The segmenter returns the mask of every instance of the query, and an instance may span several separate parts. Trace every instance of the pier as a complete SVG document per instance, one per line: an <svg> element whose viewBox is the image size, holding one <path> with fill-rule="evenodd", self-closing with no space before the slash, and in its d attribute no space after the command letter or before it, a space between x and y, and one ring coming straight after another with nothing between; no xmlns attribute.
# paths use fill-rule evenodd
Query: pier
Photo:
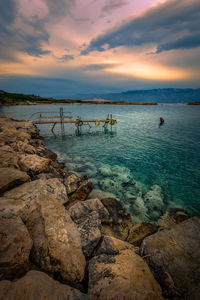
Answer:
<svg viewBox="0 0 200 300"><path fill-rule="evenodd" d="M57 124L61 124L61 131L64 132L64 124L75 124L77 134L81 132L81 127L83 126L87 126L91 129L91 124L93 124L97 127L101 125L105 128L103 129L108 129L109 124L112 132L112 126L116 124L117 124L117 120L112 118L112 114L108 114L108 116L104 119L92 119L86 120L79 117L75 119L72 118L71 112L65 112L64 114L63 108L60 108L60 112L59 115L55 112L39 112L32 114L29 120L34 117L34 120L31 122L35 125L53 124L52 125L51 130L54 134L54 129Z"/></svg>

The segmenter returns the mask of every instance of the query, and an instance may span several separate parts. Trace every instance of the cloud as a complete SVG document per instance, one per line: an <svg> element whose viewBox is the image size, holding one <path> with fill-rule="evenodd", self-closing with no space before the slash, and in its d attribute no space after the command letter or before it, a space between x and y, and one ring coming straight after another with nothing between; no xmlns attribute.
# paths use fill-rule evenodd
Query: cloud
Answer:
<svg viewBox="0 0 200 300"><path fill-rule="evenodd" d="M103 14L104 13L108 13L112 12L112 10L119 8L122 6L127 5L128 3L127 1L123 0L107 0L105 3L105 4L102 9Z"/></svg>
<svg viewBox="0 0 200 300"><path fill-rule="evenodd" d="M86 50L82 51L82 56L92 51L105 51L104 45L106 45L110 48L115 48L121 46L128 47L146 45L153 45L157 48L156 53L176 49L187 49L200 46L200 0L170 0L146 11L143 15L134 18L125 22L120 26L114 28L108 32L92 40Z"/></svg>
<svg viewBox="0 0 200 300"><path fill-rule="evenodd" d="M70 55L64 55L60 58L57 59L61 62L65 62L71 60L75 59L74 58L74 56Z"/></svg>
<svg viewBox="0 0 200 300"><path fill-rule="evenodd" d="M110 64L106 63L108 64L94 64L88 65L83 67L83 71L97 71L106 69L111 68L114 66L116 66L116 64Z"/></svg>

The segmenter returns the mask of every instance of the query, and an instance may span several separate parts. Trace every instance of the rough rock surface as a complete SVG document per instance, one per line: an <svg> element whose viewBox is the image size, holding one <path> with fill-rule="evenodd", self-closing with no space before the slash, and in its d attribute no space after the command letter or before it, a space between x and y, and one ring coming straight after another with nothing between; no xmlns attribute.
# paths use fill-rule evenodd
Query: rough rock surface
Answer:
<svg viewBox="0 0 200 300"><path fill-rule="evenodd" d="M142 259L141 257L136 254L133 247L129 244L111 237L104 237L100 246L96 252L96 256L91 259L89 263L89 286L88 295L94 300L98 299L107 300L115 299L138 300L159 300L163 299L161 295L161 289L151 273L147 265Z"/></svg>
<svg viewBox="0 0 200 300"><path fill-rule="evenodd" d="M66 300L89 300L88 296L73 288L67 285L64 285L54 280L46 274L38 271L29 271L24 277L14 282L9 282L11 281L4 280L0 282L0 299L13 300L19 299L24 300Z"/></svg>
<svg viewBox="0 0 200 300"><path fill-rule="evenodd" d="M109 222L104 222L102 230L102 234L111 236L124 240L126 240L128 236L129 232L130 229L132 225L132 221L130 215L126 212L123 209L120 203L114 198L104 198L106 199L101 199L102 204L105 206L109 213L110 217L110 218Z"/></svg>
<svg viewBox="0 0 200 300"><path fill-rule="evenodd" d="M155 276L160 283L164 291L164 295L168 298L177 299L197 300L200 299L200 250L200 218L194 217L174 226L169 229L162 230L144 239L144 240L141 246L141 254L145 259L151 268Z"/></svg>
<svg viewBox="0 0 200 300"><path fill-rule="evenodd" d="M7 218L0 216L0 280L5 279L14 279L24 274L29 265L29 257L30 251L32 247L32 241L26 228L22 221L19 217L15 217Z"/></svg>
<svg viewBox="0 0 200 300"><path fill-rule="evenodd" d="M53 178L54 179L42 180L42 179L29 182L16 187L9 191L5 192L3 197L0 198L0 212L7 214L11 214L18 215L22 218L23 221L26 221L31 211L35 209L37 203L40 203L45 195L49 196L53 196L56 200L58 202L62 204L66 203L68 200L66 193L65 187L59 179Z"/></svg>
<svg viewBox="0 0 200 300"><path fill-rule="evenodd" d="M24 172L20 172L22 171L12 168L0 168L0 193L2 193L16 186L17 185L19 185L28 181L30 181L30 177Z"/></svg>
<svg viewBox="0 0 200 300"><path fill-rule="evenodd" d="M136 225L131 228L129 233L128 242L136 246L140 246L140 245L144 238L156 232L157 231L157 227L156 226L146 222L142 222Z"/></svg>
<svg viewBox="0 0 200 300"><path fill-rule="evenodd" d="M48 167L51 162L51 160L50 159L41 157L35 154L29 155L22 155L20 158L18 163L22 171L30 172L32 174L36 174L41 173L47 171Z"/></svg>
<svg viewBox="0 0 200 300"><path fill-rule="evenodd" d="M109 214L107 210L103 205L99 199L90 199L92 200L87 200L83 202L79 202L75 204L69 208L69 212L72 219L76 224L81 236L82 249L86 257L90 257L92 253L97 245L101 237L101 222L105 221L109 219Z"/></svg>
<svg viewBox="0 0 200 300"><path fill-rule="evenodd" d="M85 258L82 252L80 234L75 224L71 219L68 212L65 210L64 206L53 197L46 195L37 207L28 217L26 225L32 238L33 242L32 258L35 263L43 269L52 273L59 274L63 279L73 283L80 282L83 280L86 263Z"/></svg>
<svg viewBox="0 0 200 300"><path fill-rule="evenodd" d="M6 145L3 145L0 149L0 167L3 168L9 167L18 168L18 157L17 155L10 146Z"/></svg>
<svg viewBox="0 0 200 300"><path fill-rule="evenodd" d="M76 191L71 195L69 197L69 201L71 202L78 201L82 201L86 200L88 196L92 190L92 180L90 179L88 180L83 181Z"/></svg>
<svg viewBox="0 0 200 300"><path fill-rule="evenodd" d="M188 219L189 217L189 216L186 210L179 208L172 208L164 214L158 221L157 223L160 228L167 228L176 224L178 224Z"/></svg>

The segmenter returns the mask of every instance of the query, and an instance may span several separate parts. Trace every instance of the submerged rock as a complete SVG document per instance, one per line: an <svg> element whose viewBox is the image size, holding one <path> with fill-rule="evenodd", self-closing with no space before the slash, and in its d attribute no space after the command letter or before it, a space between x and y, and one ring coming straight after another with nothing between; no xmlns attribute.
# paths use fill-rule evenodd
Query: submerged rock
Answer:
<svg viewBox="0 0 200 300"><path fill-rule="evenodd" d="M149 236L149 235L153 234L158 230L156 226L150 223L144 222L142 222L136 225L131 228L129 233L128 242L136 246L140 246L140 245L145 237Z"/></svg>
<svg viewBox="0 0 200 300"><path fill-rule="evenodd" d="M144 240L141 246L141 253L152 270L156 278L162 287L166 298L174 299L198 300L200 296L200 250L200 218L194 217L171 227L171 228L162 230L144 239Z"/></svg>
<svg viewBox="0 0 200 300"><path fill-rule="evenodd" d="M63 299L69 300L67 299L74 300L89 300L88 296L73 288L67 285L62 284L54 280L46 274L42 272L36 271L29 271L24 277L14 282L6 281L0 281L0 299L15 300L13 299L35 300L35 299L40 300L48 300L46 299L53 300Z"/></svg>
<svg viewBox="0 0 200 300"><path fill-rule="evenodd" d="M157 185L153 185L149 191L145 194L144 199L145 206L146 206L148 210L148 214L152 220L157 220L163 213L165 209L165 206L163 201L164 199L161 187Z"/></svg>
<svg viewBox="0 0 200 300"><path fill-rule="evenodd" d="M97 198L101 200L101 199L110 198L116 198L116 195L115 195L111 193L102 191L103 190L93 189L88 198L88 199L92 199Z"/></svg>
<svg viewBox="0 0 200 300"><path fill-rule="evenodd" d="M94 257L90 260L88 269L89 275L89 280L88 295L94 300L106 299L109 300L117 299L136 300L162 300L161 289L151 273L147 265L135 252L133 247L129 244L111 237L104 237L100 246L97 250Z"/></svg>
<svg viewBox="0 0 200 300"><path fill-rule="evenodd" d="M77 283L82 281L84 276L86 263L81 247L81 241L80 234L75 224L71 219L68 212L65 210L64 206L51 196L42 196L43 200L37 206L35 210L31 212L27 220L26 225L29 231L33 241L32 258L35 264L44 270L60 276L65 280L72 283Z"/></svg>
<svg viewBox="0 0 200 300"><path fill-rule="evenodd" d="M12 217L0 216L0 280L7 279L11 280L17 278L22 275L26 272L29 266L29 257L30 251L32 247L32 241L26 228L22 221L19 217Z"/></svg>
<svg viewBox="0 0 200 300"><path fill-rule="evenodd" d="M26 182L29 181L30 181L30 177L27 174L27 173L21 171L13 168L0 168L0 193L2 193L16 186Z"/></svg>
<svg viewBox="0 0 200 300"><path fill-rule="evenodd" d="M159 227L163 228L167 228L176 224L178 224L188 219L189 219L189 215L188 215L187 211L181 208L170 208L169 211L168 211L159 219L157 223Z"/></svg>
<svg viewBox="0 0 200 300"><path fill-rule="evenodd" d="M86 257L90 257L98 243L101 237L101 223L109 220L109 214L107 210L103 205L99 199L90 199L92 200L87 200L83 202L79 202L74 204L73 206L69 208L69 212L72 219L76 224L81 235L81 239L82 247L84 253Z"/></svg>

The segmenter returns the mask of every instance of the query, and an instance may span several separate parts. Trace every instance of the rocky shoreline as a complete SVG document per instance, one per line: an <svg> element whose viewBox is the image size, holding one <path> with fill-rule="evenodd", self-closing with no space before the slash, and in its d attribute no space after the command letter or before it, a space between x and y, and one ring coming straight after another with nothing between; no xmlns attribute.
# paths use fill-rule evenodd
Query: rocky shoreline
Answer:
<svg viewBox="0 0 200 300"><path fill-rule="evenodd" d="M172 209L164 214L162 218L155 224L143 222L133 226L131 217L115 198L91 199L92 181L85 175L81 175L74 172L67 172L65 164L58 162L56 154L46 148L37 128L31 122L17 121L1 116L0 121L0 253L0 299L52 300L57 299L88 299L95 300L100 299L153 300L170 299L174 300L181 299L196 300L200 298L200 221L198 217L189 218L187 212L181 209Z"/></svg>

